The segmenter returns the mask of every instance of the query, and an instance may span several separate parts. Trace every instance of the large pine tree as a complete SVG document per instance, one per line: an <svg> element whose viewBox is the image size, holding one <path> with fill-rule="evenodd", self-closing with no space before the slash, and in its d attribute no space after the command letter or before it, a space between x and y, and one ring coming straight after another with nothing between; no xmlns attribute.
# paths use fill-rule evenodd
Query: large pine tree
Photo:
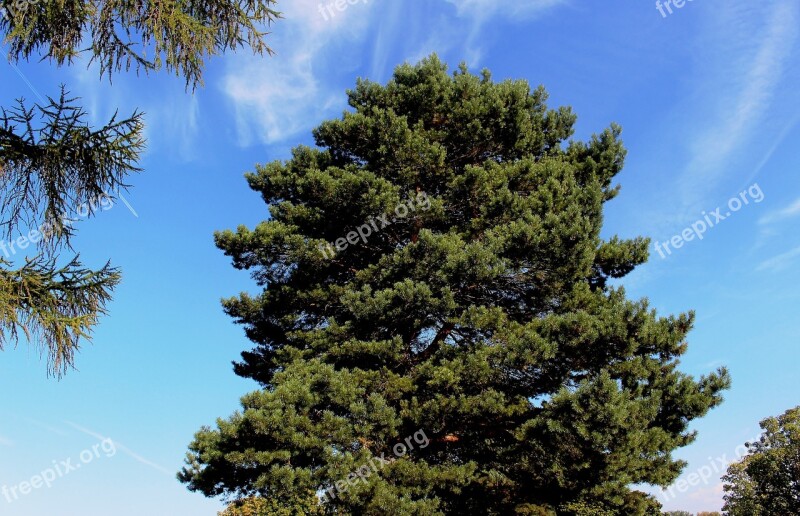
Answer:
<svg viewBox="0 0 800 516"><path fill-rule="evenodd" d="M452 76L435 56L415 66L401 65L386 86L363 80L348 95L353 110L313 131L318 148L296 147L290 160L261 166L246 178L269 206L270 218L253 229L218 232L216 242L239 269L249 269L263 292L225 300L224 310L243 326L256 348L244 353L234 372L257 381L262 388L242 398L243 411L198 432L179 479L208 496L269 498L269 506L334 514L647 514L659 507L653 498L631 489L632 484L668 485L685 465L670 454L693 440L688 424L719 403L730 379L724 369L697 380L677 370L694 315L658 317L645 300L629 301L623 289L608 284L647 260L648 239L600 239L604 204L619 193L612 179L622 169L625 152L616 125L584 142L570 140L576 118L569 108L547 109L544 89L532 90L525 81L493 82L488 71L476 77L463 66ZM396 445L421 432L430 440L398 457Z"/></svg>

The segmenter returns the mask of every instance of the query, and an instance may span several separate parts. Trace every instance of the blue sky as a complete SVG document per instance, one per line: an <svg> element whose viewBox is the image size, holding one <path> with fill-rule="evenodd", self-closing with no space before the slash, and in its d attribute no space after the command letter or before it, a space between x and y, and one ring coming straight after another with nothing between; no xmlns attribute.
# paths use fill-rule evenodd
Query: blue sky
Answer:
<svg viewBox="0 0 800 516"><path fill-rule="evenodd" d="M735 381L725 403L697 424L698 441L677 454L689 461L684 478L736 456L736 446L758 434L758 420L800 404L800 320L797 316L800 272L800 150L799 34L800 6L795 0L731 1L696 0L663 17L652 1L613 3L584 0L367 0L323 17L317 0L291 0L279 5L287 17L273 27L274 58L253 57L242 51L210 61L203 89L187 94L180 80L165 73L145 77L117 76L111 86L86 66L57 69L35 61L18 65L36 91L54 96L61 82L82 98L95 123L140 107L146 114L149 145L133 189L125 196L137 215L120 202L80 225L75 245L86 263L98 267L108 259L124 269L124 279L93 341L78 355L78 369L59 382L45 377L45 366L35 351L23 345L0 353L0 486L15 486L65 462L81 466L10 502L0 494L0 514L35 515L54 513L92 515L212 515L223 505L188 492L174 478L195 430L237 409L239 397L255 386L233 375L230 364L250 343L221 310L218 299L255 288L245 273L236 272L212 243L212 231L262 221L268 212L241 176L256 164L287 157L292 146L311 142L310 130L323 119L339 116L346 107L345 91L359 77L385 82L397 63L417 60L434 51L453 66L465 60L474 71L488 66L496 79L521 78L550 90L552 106L570 104L579 116L576 138L585 138L617 121L629 151L625 170L617 177L623 192L607 206L605 235L646 235L665 243L720 207L725 220L707 229L702 238L680 239L663 258L652 248L650 261L623 281L631 298L647 297L663 315L696 308L697 320L682 367L695 376L727 364ZM672 491L666 509L720 510L722 492L716 472L710 480ZM1 62L0 105L36 96L10 65ZM106 437L116 443L113 455L98 447ZM734 212L728 202L736 197L750 201Z"/></svg>

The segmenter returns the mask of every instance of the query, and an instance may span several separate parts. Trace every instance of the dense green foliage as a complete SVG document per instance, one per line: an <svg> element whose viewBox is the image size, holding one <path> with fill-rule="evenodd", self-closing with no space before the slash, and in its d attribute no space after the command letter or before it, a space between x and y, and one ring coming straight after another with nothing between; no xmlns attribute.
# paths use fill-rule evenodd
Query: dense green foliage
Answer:
<svg viewBox="0 0 800 516"><path fill-rule="evenodd" d="M0 243L0 349L22 334L48 358L50 372L61 375L72 365L80 340L89 336L120 278L118 270L107 265L97 270L83 268L76 256L59 265L60 251L74 233L69 217L82 207L91 216L99 198L110 198L126 186L126 177L139 170L137 164L144 145L142 113L123 118L115 116L98 130L87 125L85 111L62 90L60 96L32 106L22 100L0 114L0 221L6 241ZM12 63L34 57L48 59L56 65L70 64L82 54L99 63L100 74L108 76L130 68L146 72L163 68L184 78L191 89L201 83L206 57L246 45L256 53L271 52L264 40L263 26L279 17L272 0L247 0L243 2L226 0L145 2L126 0L15 0L0 2L0 33L10 49L8 57ZM34 256L15 261L14 253L30 244L39 244ZM17 230L29 231L18 237Z"/></svg>
<svg viewBox="0 0 800 516"><path fill-rule="evenodd" d="M727 475L723 477L726 503L723 509L726 514L733 516L780 516L792 514L800 514L800 406L787 411L777 418L768 418L759 423L764 432L758 441L747 444L749 452L742 460L729 466Z"/></svg>
<svg viewBox="0 0 800 516"><path fill-rule="evenodd" d="M131 69L149 71L163 67L185 78L188 86L194 87L201 82L206 57L245 46L258 53L271 52L264 39L263 25L268 25L281 15L273 7L276 0L194 0L190 1L164 0L156 2L132 0L17 0L4 2L5 16L0 16L0 32L5 34L4 41L10 45L11 60L27 59L35 55L42 55L60 65L71 62L82 53L100 64L101 73L110 76L114 72Z"/></svg>
<svg viewBox="0 0 800 516"><path fill-rule="evenodd" d="M261 166L246 178L269 206L270 219L251 229L219 232L215 241L239 269L248 269L264 292L225 300L224 310L241 324L256 347L235 364L236 374L259 381L261 389L242 398L243 411L198 432L179 479L208 496L261 497L290 510L310 492L333 494L320 507L327 514L422 515L445 514L659 514L660 505L651 497L629 487L634 483L670 485L684 465L670 454L695 439L687 424L719 403L730 378L724 369L697 380L677 370L694 314L660 317L644 301L627 300L624 289L610 285L647 259L647 239L600 239L604 204L618 195L612 179L622 169L625 152L616 125L584 142L571 140L576 117L569 108L547 109L545 91L521 81L493 82L488 71L477 77L463 67L453 75L435 56L415 66L400 66L387 86L361 80L348 96L353 111L321 124L313 133L319 148L296 147L290 160ZM430 445L397 456L397 443L421 429L430 437ZM392 460L376 473L358 479L354 474L383 454ZM352 231L386 219L361 241Z"/></svg>

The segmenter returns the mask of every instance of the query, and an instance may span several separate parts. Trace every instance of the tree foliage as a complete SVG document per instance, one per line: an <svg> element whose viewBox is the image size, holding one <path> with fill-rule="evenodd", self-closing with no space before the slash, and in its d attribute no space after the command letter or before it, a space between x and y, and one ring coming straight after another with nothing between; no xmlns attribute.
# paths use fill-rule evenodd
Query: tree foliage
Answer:
<svg viewBox="0 0 800 516"><path fill-rule="evenodd" d="M493 82L488 71L476 77L463 66L451 76L436 56L415 65L400 66L387 86L361 79L348 95L353 110L313 131L318 148L297 147L290 160L257 167L246 179L269 207L270 218L253 229L219 232L215 241L239 269L249 270L263 292L224 300L224 307L256 345L235 364L235 373L256 380L262 388L242 398L243 411L198 432L179 477L194 492L237 499L260 495L290 510L307 492L336 492L319 506L328 514L403 515L468 514L660 514L658 501L628 486L639 483L667 486L685 466L671 452L694 441L687 425L719 403L730 378L724 369L697 380L677 370L694 314L659 317L645 300L629 301L623 288L610 284L647 260L648 239L600 238L604 205L619 193L613 178L622 169L625 151L616 125L583 142L571 139L576 118L569 108L548 109L546 92L523 81ZM397 443L420 428L430 437L430 445L399 457L361 482L353 473L377 457L394 457ZM354 231L378 220L387 221L360 241ZM418 207L402 214L399 205Z"/></svg>
<svg viewBox="0 0 800 516"><path fill-rule="evenodd" d="M730 516L774 516L790 514L800 514L800 406L786 411L782 416L764 419L760 424L764 432L758 441L747 444L749 452L742 460L730 465L727 475L723 477L726 503L722 510Z"/></svg>
<svg viewBox="0 0 800 516"><path fill-rule="evenodd" d="M61 237L68 242L74 230L64 216L83 204L91 204L100 197L127 187L125 180L129 173L140 171L136 164L144 147L142 114L136 113L126 119L118 120L116 115L102 128L93 130L86 121L86 112L63 89L58 99L48 98L48 105L26 108L23 99L13 109L3 110L0 120L0 224L10 238L21 223L30 226L45 220L52 224L51 234L60 238L46 238L45 243L57 243Z"/></svg>
<svg viewBox="0 0 800 516"><path fill-rule="evenodd" d="M19 331L23 332L26 339L38 346L41 353L47 356L48 370L58 375L63 374L74 362L74 355L81 339L88 338L99 317L106 313L105 306L120 278L119 271L108 264L98 270L84 269L77 256L64 266L57 266L54 259L46 259L40 256L26 261L21 268L13 269L6 260L0 258L0 350L7 340L17 341Z"/></svg>
<svg viewBox="0 0 800 516"><path fill-rule="evenodd" d="M58 99L48 98L48 104L26 108L23 100L0 115L0 224L4 240L0 245L4 254L0 261L0 350L7 341L17 342L20 333L47 358L49 372L60 376L74 364L74 357L80 341L89 337L120 279L119 270L107 264L98 270L86 269L75 255L62 266L58 259L64 246L68 246L74 233L73 214L82 205L89 216L95 210L99 197L112 195L125 185L126 175L139 170L136 165L144 145L142 137L143 121L139 112L119 121L115 115L109 123L98 129L91 128L85 120L86 114L63 89ZM15 255L31 243L40 245L33 257L15 260ZM29 230L21 243L13 237L22 229Z"/></svg>
<svg viewBox="0 0 800 516"><path fill-rule="evenodd" d="M0 28L5 34L5 40L10 46L12 60L27 59L34 55L40 55L60 65L72 62L83 53L99 64L101 73L110 78L113 72L131 69L145 72L163 68L185 78L187 86L194 87L202 82L202 75L207 57L242 47L248 47L257 53L273 53L263 37L267 34L264 29L281 15L273 8L276 0L165 0L151 1L129 0L29 0L6 3L7 16L0 19Z"/></svg>
<svg viewBox="0 0 800 516"><path fill-rule="evenodd" d="M137 165L143 146L144 115L135 111L130 117L113 116L109 122L97 129L88 126L84 109L62 88L60 96L30 106L22 99L0 113L0 225L8 242L1 242L4 259L0 257L0 348L22 334L48 357L49 371L61 376L72 364L80 340L89 336L120 278L119 271L108 264L97 270L86 269L75 255L60 266L58 258L73 234L70 216L79 207L88 204L90 214L99 196L111 196L127 186L126 177L139 170ZM257 53L272 52L265 42L265 27L280 16L271 0L199 0L185 1L91 0L15 0L0 2L0 33L9 48L9 59L12 63L38 56L59 66L75 62L82 55L99 64L100 74L110 79L112 74L129 69L147 72L163 68L184 78L189 89L202 83L202 73L207 57L245 46ZM14 236L20 228L35 232L29 242L41 244L35 256L14 262Z"/></svg>
<svg viewBox="0 0 800 516"><path fill-rule="evenodd" d="M218 516L297 516L302 514L304 516L322 516L324 513L319 505L315 494L310 492L304 497L300 497L294 501L291 508L286 507L286 505L273 500L257 497L252 497L239 500L228 505L226 509L218 514Z"/></svg>

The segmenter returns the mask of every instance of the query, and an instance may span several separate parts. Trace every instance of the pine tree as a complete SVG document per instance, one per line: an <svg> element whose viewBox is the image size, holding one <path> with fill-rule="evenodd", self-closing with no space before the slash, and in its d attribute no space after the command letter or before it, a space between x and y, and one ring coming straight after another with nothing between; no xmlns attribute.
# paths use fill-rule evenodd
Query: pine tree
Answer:
<svg viewBox="0 0 800 516"><path fill-rule="evenodd" d="M453 74L434 56L414 66L400 65L386 86L361 79L348 95L351 111L314 129L317 148L297 147L288 161L260 166L246 179L269 207L270 218L253 229L218 232L216 242L238 269L249 270L262 291L225 300L224 307L256 345L233 366L237 375L257 381L262 388L242 398L242 411L198 431L179 477L193 491L236 499L261 497L292 510L312 492L319 494L319 508L328 514L658 514L659 504L631 484L669 485L685 465L670 454L695 439L687 425L720 403L730 380L724 368L697 380L677 370L694 314L659 317L646 300L632 301L609 280L623 277L647 259L648 239L600 239L604 204L619 193L612 181L623 165L625 151L616 124L585 142L571 140L576 117L569 108L548 109L546 92L523 81L494 82L487 70L477 77L463 65ZM407 439L420 431L430 439L424 448Z"/></svg>
<svg viewBox="0 0 800 516"><path fill-rule="evenodd" d="M118 270L108 264L97 270L85 268L75 255L62 264L61 251L69 246L73 230L69 216L84 205L91 215L99 198L112 196L127 186L126 177L140 170L137 165L143 146L143 114L136 112L125 118L115 116L98 130L88 126L83 108L62 88L60 96L31 106L23 100L0 114L0 226L7 241L1 241L0 272L0 348L22 334L48 358L48 371L61 376L72 364L81 340L89 337L121 277ZM121 70L154 71L163 68L184 78L190 90L201 84L206 57L245 46L257 53L273 53L266 43L263 28L281 15L272 8L275 0L248 0L240 3L227 0L141 2L137 0L15 0L0 3L0 32L8 45L11 64L38 56L58 66L73 63L81 54L98 63L101 76L110 77ZM27 229L32 238L21 241L22 245L40 244L34 256L14 261L14 242L19 229Z"/></svg>

